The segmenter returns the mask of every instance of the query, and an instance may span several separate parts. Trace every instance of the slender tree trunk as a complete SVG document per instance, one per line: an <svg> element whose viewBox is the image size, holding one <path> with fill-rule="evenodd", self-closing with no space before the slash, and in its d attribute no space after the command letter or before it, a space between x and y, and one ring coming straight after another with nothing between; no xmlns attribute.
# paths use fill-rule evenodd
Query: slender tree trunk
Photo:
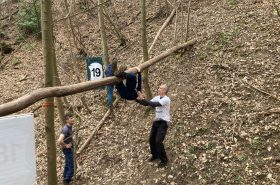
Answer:
<svg viewBox="0 0 280 185"><path fill-rule="evenodd" d="M113 27L114 30L117 36L120 41L120 45L122 46L126 44L126 40L124 36L121 34L120 30L114 23L111 19L108 13L105 8L103 8L103 12L106 18Z"/></svg>
<svg viewBox="0 0 280 185"><path fill-rule="evenodd" d="M188 7L187 21L186 25L187 23L186 28L186 35L185 42L188 40L189 36L189 30L190 18L190 14L191 0L189 0Z"/></svg>
<svg viewBox="0 0 280 185"><path fill-rule="evenodd" d="M103 7L103 0L98 0L98 12L99 22L99 26L101 34L102 40L103 56L104 65L107 70L107 66L109 63L109 58L108 51L107 40L105 30L104 20Z"/></svg>
<svg viewBox="0 0 280 185"><path fill-rule="evenodd" d="M71 17L68 17L69 23L69 27L71 31L71 35L69 31L69 35L68 40L70 47L72 47L72 44L70 38L72 33L73 43L74 41L74 48L75 46L77 50L80 50L82 48L83 51L85 48L85 47L81 41L81 37L79 40L75 34L75 30L74 30L72 21ZM79 76L77 62L80 62L76 60L75 62L75 59L72 63L72 68L74 71L77 80L80 84L81 81ZM86 102L86 99L84 95L81 96L81 101L83 105L89 114L91 111ZM64 0L64 4L67 12L70 12L69 7L69 3L68 5L67 0ZM72 56L74 56L72 49L70 49L71 55ZM68 107L70 107L70 105L68 102ZM78 40L78 44L77 42Z"/></svg>
<svg viewBox="0 0 280 185"><path fill-rule="evenodd" d="M51 0L41 0L41 14L42 19L41 23L42 27L42 35L43 49L45 68L45 87L50 87L54 85L53 78L53 47L52 23L51 6ZM56 146L55 141L54 118L54 98L50 97L45 100L44 104L46 109L45 114L46 125L47 147L47 164L48 184L51 185L57 185L56 161Z"/></svg>
<svg viewBox="0 0 280 185"><path fill-rule="evenodd" d="M142 39L143 57L143 62L147 61L149 59L148 56L147 36L146 31L146 0L141 0L141 12L142 18L141 17L142 26L142 32L141 30L142 35ZM150 90L148 75L148 68L143 71L143 83L146 95L148 99L151 99L152 97L151 88Z"/></svg>
<svg viewBox="0 0 280 185"><path fill-rule="evenodd" d="M183 43L184 39L184 16L183 5L183 1L181 1L181 39L180 43Z"/></svg>
<svg viewBox="0 0 280 185"><path fill-rule="evenodd" d="M65 114L62 98L60 98L56 97L55 100L55 104L56 102L59 117L61 125L64 125L66 123L65 120ZM61 86L61 82L58 74L57 67L56 56L54 47L54 43L53 45L53 62L54 78L54 85L57 86Z"/></svg>
<svg viewBox="0 0 280 185"><path fill-rule="evenodd" d="M71 30L73 38L74 45L78 51L83 50L84 52L85 48L85 47L83 43L82 42L80 33L79 29L78 31L76 31L77 34L78 32L79 38L75 33L75 31L72 19L70 16L67 16L67 17L69 21L69 25L70 25L69 27ZM67 1L68 0L64 0L64 3L66 10L68 13L69 15L71 12L71 4L69 5Z"/></svg>

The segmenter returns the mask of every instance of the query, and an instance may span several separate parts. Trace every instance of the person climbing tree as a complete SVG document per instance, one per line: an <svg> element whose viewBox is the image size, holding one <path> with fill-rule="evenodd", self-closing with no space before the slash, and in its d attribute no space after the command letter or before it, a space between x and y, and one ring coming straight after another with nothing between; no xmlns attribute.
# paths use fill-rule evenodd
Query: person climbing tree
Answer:
<svg viewBox="0 0 280 185"><path fill-rule="evenodd" d="M140 68L136 67L137 71L137 79L136 76L134 73L129 73L125 72L126 68L126 66L121 66L117 72L116 71L115 76L121 78L126 79L126 83L124 85L123 81L116 83L116 88L121 98L128 100L135 100L138 96L138 92L141 92L141 88L142 78L140 70Z"/></svg>
<svg viewBox="0 0 280 185"><path fill-rule="evenodd" d="M141 92L139 92L136 101L142 105L147 106L155 107L155 119L152 126L149 139L150 148L152 156L148 161L153 162L160 158L160 164L159 162L158 167L164 167L167 165L168 161L163 142L165 138L170 120L170 104L171 100L170 99L167 95L168 90L168 86L165 84L163 84L159 86L158 92L158 96L157 96L150 100L146 100Z"/></svg>
<svg viewBox="0 0 280 185"><path fill-rule="evenodd" d="M74 174L74 168L73 149L73 139L72 134L73 136L72 127L75 122L74 117L70 114L65 115L66 123L62 129L61 128L61 133L58 140L57 139L57 143L61 145L63 153L64 153L65 157L65 164L63 176L63 181L64 185L69 185L71 181Z"/></svg>

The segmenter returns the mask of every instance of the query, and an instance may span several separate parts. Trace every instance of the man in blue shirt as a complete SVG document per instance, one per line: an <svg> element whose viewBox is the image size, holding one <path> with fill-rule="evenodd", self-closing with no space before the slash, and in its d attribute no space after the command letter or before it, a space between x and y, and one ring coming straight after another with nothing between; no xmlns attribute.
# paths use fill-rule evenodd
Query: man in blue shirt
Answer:
<svg viewBox="0 0 280 185"><path fill-rule="evenodd" d="M74 174L74 168L73 149L73 136L72 127L75 123L74 117L72 115L68 114L66 116L65 115L66 123L62 129L58 140L57 139L57 143L61 145L63 153L64 153L65 157L65 165L64 169L63 178L64 185L69 185L71 181Z"/></svg>

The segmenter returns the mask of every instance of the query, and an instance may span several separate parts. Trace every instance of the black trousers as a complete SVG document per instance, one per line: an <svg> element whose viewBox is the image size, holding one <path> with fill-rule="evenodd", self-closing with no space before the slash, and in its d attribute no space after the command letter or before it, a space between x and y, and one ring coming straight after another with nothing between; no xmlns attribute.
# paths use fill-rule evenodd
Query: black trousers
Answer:
<svg viewBox="0 0 280 185"><path fill-rule="evenodd" d="M153 158L158 158L162 161L160 162L167 162L168 160L165 150L163 142L165 138L167 131L168 127L167 122L163 120L158 120L160 121L154 121L152 127L149 140L151 153Z"/></svg>
<svg viewBox="0 0 280 185"><path fill-rule="evenodd" d="M122 82L116 83L116 88L118 92L121 97L122 98L128 100L135 100L137 97L138 96L137 91L141 91L141 82L142 80L141 73L137 73L138 75L136 79L136 75L132 73L126 73L124 76L126 80L126 84L125 84Z"/></svg>

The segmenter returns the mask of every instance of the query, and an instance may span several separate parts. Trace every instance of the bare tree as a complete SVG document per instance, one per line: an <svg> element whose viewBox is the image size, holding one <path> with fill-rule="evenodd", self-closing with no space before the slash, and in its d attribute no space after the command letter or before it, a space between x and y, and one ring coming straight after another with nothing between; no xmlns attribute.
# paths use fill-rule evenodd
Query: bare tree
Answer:
<svg viewBox="0 0 280 185"><path fill-rule="evenodd" d="M141 14L142 32L141 30L142 35L142 39L143 57L143 62L147 61L149 59L148 56L147 36L146 29L146 0L141 0ZM148 99L151 99L152 97L151 88L150 90L148 75L148 68L143 71L143 83L145 91L146 94Z"/></svg>
<svg viewBox="0 0 280 185"><path fill-rule="evenodd" d="M105 31L104 19L103 8L103 0L98 0L98 10L99 24L102 40L103 56L103 57L105 68L107 68L107 66L109 63L109 57L108 52L107 39Z"/></svg>
<svg viewBox="0 0 280 185"><path fill-rule="evenodd" d="M53 70L54 61L53 53L54 55L53 48L53 37L52 32L53 34L52 20L51 7L52 3L51 0L41 0L41 19L42 35L43 51L45 67L45 87L51 87L54 85ZM46 126L47 148L47 163L48 185L57 185L56 161L56 146L55 141L54 118L54 97L50 97L45 99L44 106L46 109L45 114Z"/></svg>

